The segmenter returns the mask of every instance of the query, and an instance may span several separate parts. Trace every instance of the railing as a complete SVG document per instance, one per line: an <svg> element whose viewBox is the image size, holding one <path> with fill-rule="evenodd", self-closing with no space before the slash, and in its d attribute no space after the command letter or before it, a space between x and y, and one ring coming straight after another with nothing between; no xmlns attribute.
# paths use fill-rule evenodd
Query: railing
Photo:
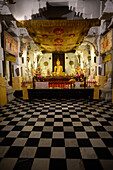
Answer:
<svg viewBox="0 0 113 170"><path fill-rule="evenodd" d="M67 81L63 82L65 81L49 81L49 86L48 84L49 88L72 88L72 82Z"/></svg>
<svg viewBox="0 0 113 170"><path fill-rule="evenodd" d="M48 84L48 88L72 88L76 85L74 85L76 81L75 82L73 81L74 82L70 81L71 82L67 81L49 81ZM86 80L88 81L80 82L80 87L89 87L89 88L94 86L95 84L96 86L96 81L90 81ZM30 81L26 82L22 82L22 86L26 85L31 87L32 86L36 87L35 86L35 82L31 82Z"/></svg>
<svg viewBox="0 0 113 170"><path fill-rule="evenodd" d="M95 85L96 85L97 82L95 81L91 81L87 80L86 82L85 80L86 87L91 87Z"/></svg>

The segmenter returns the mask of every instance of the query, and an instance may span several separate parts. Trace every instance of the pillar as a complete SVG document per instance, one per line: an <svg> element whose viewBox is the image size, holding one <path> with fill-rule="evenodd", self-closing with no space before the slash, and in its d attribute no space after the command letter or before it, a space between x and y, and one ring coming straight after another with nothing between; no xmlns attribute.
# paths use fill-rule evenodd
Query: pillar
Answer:
<svg viewBox="0 0 113 170"><path fill-rule="evenodd" d="M1 46L1 38L2 26L0 22L0 77L3 77L3 63L2 65L3 57L3 48Z"/></svg>
<svg viewBox="0 0 113 170"><path fill-rule="evenodd" d="M112 51L112 104L113 102L113 49Z"/></svg>

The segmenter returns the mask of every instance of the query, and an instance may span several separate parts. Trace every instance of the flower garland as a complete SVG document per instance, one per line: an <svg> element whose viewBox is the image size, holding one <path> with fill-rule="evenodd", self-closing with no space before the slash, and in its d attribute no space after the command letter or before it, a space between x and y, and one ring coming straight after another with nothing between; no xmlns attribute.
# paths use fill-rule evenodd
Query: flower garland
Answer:
<svg viewBox="0 0 113 170"><path fill-rule="evenodd" d="M44 77L43 77L37 73L35 73L34 76L35 80L40 82L41 80L41 82L44 81Z"/></svg>
<svg viewBox="0 0 113 170"><path fill-rule="evenodd" d="M77 81L82 81L86 80L86 78L82 69L78 68L79 69L75 68L75 74L74 79Z"/></svg>

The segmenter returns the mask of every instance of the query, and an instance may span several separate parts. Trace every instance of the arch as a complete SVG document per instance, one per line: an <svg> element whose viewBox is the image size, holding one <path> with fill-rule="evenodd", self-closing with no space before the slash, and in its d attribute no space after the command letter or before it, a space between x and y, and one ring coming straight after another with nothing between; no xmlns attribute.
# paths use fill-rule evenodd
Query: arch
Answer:
<svg viewBox="0 0 113 170"><path fill-rule="evenodd" d="M28 56L29 59L30 57L30 56L33 52L38 51L36 48L35 50L31 50Z"/></svg>
<svg viewBox="0 0 113 170"><path fill-rule="evenodd" d="M78 54L80 57L83 63L83 58L81 54L78 52L75 53L79 53ZM79 59L77 55L75 55L78 61L79 64Z"/></svg>
<svg viewBox="0 0 113 170"><path fill-rule="evenodd" d="M86 50L82 49L77 49L78 51L82 51L86 53L87 57L89 56L88 52Z"/></svg>
<svg viewBox="0 0 113 170"><path fill-rule="evenodd" d="M21 52L23 53L23 50L26 45L27 44L31 41L33 40L31 39L27 41L23 44Z"/></svg>
<svg viewBox="0 0 113 170"><path fill-rule="evenodd" d="M38 53L35 59L35 63L37 58L40 54L40 51L39 54ZM40 59L40 58L39 57L39 59ZM38 61L38 63L39 63L39 62Z"/></svg>
<svg viewBox="0 0 113 170"><path fill-rule="evenodd" d="M83 58L81 54L78 52L75 53L79 53L77 54L81 56L80 57L83 63ZM79 60L77 55L76 57L78 61L79 64Z"/></svg>
<svg viewBox="0 0 113 170"><path fill-rule="evenodd" d="M84 41L83 42L83 43L86 42L90 44L92 46L93 46L95 54L97 53L97 51L95 45L91 42L86 40Z"/></svg>

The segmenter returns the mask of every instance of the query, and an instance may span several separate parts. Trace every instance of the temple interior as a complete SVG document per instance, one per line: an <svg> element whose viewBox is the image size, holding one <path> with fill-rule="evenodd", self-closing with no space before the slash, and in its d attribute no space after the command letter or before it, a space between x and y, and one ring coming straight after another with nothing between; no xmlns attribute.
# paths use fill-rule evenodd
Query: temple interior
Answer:
<svg viewBox="0 0 113 170"><path fill-rule="evenodd" d="M113 170L113 0L22 0L0 0L0 169L3 170L90 170Z"/></svg>

